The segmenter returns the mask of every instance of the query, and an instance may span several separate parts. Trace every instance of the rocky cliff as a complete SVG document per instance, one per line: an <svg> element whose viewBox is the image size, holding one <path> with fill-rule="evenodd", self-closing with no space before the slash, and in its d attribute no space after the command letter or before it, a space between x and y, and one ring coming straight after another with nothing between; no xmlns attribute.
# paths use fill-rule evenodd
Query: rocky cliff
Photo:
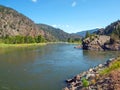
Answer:
<svg viewBox="0 0 120 90"><path fill-rule="evenodd" d="M34 22L25 16L14 10L10 8L2 6L0 6L0 37L7 36L5 35L14 36L18 35L25 36L30 36L35 37L33 36L43 35L44 33L43 31L38 29L38 28L34 23Z"/></svg>
<svg viewBox="0 0 120 90"><path fill-rule="evenodd" d="M87 38L83 40L83 49L88 50L103 50L106 48L104 46L106 45L104 44L110 41L110 36L100 35L94 35L96 36L92 36Z"/></svg>
<svg viewBox="0 0 120 90"><path fill-rule="evenodd" d="M115 22L114 22L109 25L104 29L101 29L95 32L93 32L99 36L93 38L93 36L90 37L84 40L83 41L83 49L90 50L120 50L120 20L119 20ZM98 35L105 35L101 37L101 36Z"/></svg>

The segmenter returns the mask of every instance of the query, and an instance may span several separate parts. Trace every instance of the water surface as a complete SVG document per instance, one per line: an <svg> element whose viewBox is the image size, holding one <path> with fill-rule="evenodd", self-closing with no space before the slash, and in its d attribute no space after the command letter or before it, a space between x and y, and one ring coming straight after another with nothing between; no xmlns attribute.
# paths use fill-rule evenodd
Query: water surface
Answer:
<svg viewBox="0 0 120 90"><path fill-rule="evenodd" d="M0 49L0 90L61 90L65 85L64 81L65 79L70 78L77 74L86 70L92 67L101 63L103 63L108 59L119 55L120 52L110 51L103 52L91 51L84 51L80 49L76 49L72 48L76 45L66 44L52 44L48 45L39 47L23 48L12 48Z"/></svg>

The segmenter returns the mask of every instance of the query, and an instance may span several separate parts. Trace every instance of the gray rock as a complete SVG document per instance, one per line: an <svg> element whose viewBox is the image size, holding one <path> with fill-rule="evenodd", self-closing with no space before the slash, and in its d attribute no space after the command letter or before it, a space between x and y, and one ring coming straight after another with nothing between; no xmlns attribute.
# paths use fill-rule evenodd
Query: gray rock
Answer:
<svg viewBox="0 0 120 90"><path fill-rule="evenodd" d="M98 65L100 69L101 68L104 66L101 64Z"/></svg>

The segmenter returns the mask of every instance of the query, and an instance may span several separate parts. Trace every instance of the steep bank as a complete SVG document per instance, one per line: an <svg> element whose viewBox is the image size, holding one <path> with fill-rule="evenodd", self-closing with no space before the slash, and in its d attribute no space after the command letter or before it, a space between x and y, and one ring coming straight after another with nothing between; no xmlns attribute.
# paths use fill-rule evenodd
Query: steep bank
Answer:
<svg viewBox="0 0 120 90"><path fill-rule="evenodd" d="M120 57L116 58L114 58L110 59L103 64L99 64L98 66L91 68L89 70L79 74L74 77L74 78L66 80L67 84L67 88L66 86L63 90L119 90L120 86L120 81L119 83L120 77Z"/></svg>

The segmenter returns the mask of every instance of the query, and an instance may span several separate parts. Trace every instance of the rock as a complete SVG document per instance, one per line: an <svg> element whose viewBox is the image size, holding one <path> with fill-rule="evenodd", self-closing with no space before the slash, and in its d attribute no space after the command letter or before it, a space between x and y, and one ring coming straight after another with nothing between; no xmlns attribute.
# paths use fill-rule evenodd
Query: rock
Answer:
<svg viewBox="0 0 120 90"><path fill-rule="evenodd" d="M90 83L93 85L95 85L96 81L95 79L92 79Z"/></svg>
<svg viewBox="0 0 120 90"><path fill-rule="evenodd" d="M83 45L78 45L78 46L73 47L76 48L78 49L83 47L81 46Z"/></svg>
<svg viewBox="0 0 120 90"><path fill-rule="evenodd" d="M62 90L69 90L68 87L66 87Z"/></svg>
<svg viewBox="0 0 120 90"><path fill-rule="evenodd" d="M87 75L86 74L86 72L84 72L80 75L83 76Z"/></svg>
<svg viewBox="0 0 120 90"><path fill-rule="evenodd" d="M101 68L104 66L101 64L99 64L98 67Z"/></svg>
<svg viewBox="0 0 120 90"><path fill-rule="evenodd" d="M69 79L65 81L68 83L70 83L74 81L73 79Z"/></svg>
<svg viewBox="0 0 120 90"><path fill-rule="evenodd" d="M83 49L86 50L104 50L104 44L109 41L110 41L110 36L101 35L97 35L95 36L89 37L85 39L84 38L82 45L83 43Z"/></svg>
<svg viewBox="0 0 120 90"><path fill-rule="evenodd" d="M92 72L94 70L91 68L90 67L89 72Z"/></svg>
<svg viewBox="0 0 120 90"><path fill-rule="evenodd" d="M118 51L120 50L120 43L115 43L113 44L108 44L104 46L107 50Z"/></svg>
<svg viewBox="0 0 120 90"><path fill-rule="evenodd" d="M81 76L80 75L76 75L75 78L78 82L81 78Z"/></svg>
<svg viewBox="0 0 120 90"><path fill-rule="evenodd" d="M73 82L72 81L71 86L73 86L77 83Z"/></svg>
<svg viewBox="0 0 120 90"><path fill-rule="evenodd" d="M95 74L87 74L86 76L86 80L87 79L91 78L89 79L94 78L95 78Z"/></svg>
<svg viewBox="0 0 120 90"><path fill-rule="evenodd" d="M99 74L95 74L95 79L97 79L101 76Z"/></svg>
<svg viewBox="0 0 120 90"><path fill-rule="evenodd" d="M75 90L77 88L73 86L72 87L70 90Z"/></svg>

